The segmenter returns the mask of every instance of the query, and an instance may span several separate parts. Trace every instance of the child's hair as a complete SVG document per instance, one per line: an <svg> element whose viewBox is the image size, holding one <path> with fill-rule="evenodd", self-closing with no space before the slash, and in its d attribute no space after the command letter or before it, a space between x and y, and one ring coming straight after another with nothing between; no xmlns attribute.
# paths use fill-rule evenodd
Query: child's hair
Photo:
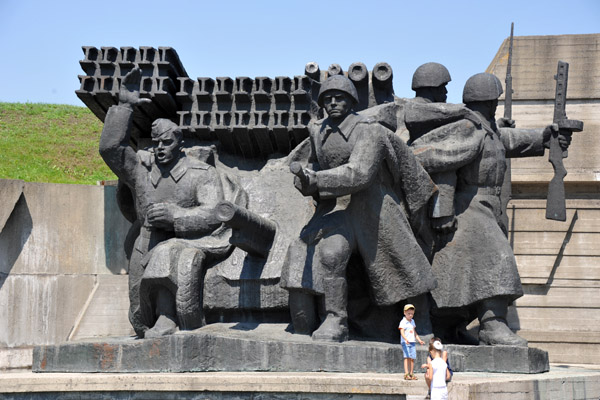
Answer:
<svg viewBox="0 0 600 400"><path fill-rule="evenodd" d="M443 346L441 342L441 339L437 337L432 337L434 338L430 339L429 346L429 352L435 352L439 354L441 356L443 348Z"/></svg>

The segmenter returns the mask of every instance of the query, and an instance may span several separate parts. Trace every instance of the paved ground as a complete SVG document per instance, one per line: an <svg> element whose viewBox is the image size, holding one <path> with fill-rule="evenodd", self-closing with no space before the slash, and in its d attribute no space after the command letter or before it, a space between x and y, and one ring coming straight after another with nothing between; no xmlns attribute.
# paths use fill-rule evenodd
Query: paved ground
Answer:
<svg viewBox="0 0 600 400"><path fill-rule="evenodd" d="M149 374L117 374L101 373L91 374L69 373L33 373L29 370L14 370L0 372L0 395L12 393L11 398L18 393L57 392L146 391L180 391L229 392L234 391L267 393L271 392L304 393L341 393L371 395L391 395L406 394L409 400L423 399L426 393L423 377L416 381L404 381L402 374L303 373L237 372L173 373ZM498 400L541 399L565 400L576 399L600 399L600 365L566 365L552 364L550 372L541 374L511 374L466 372L454 374L453 382L449 385L450 399L467 399L471 400L488 399Z"/></svg>

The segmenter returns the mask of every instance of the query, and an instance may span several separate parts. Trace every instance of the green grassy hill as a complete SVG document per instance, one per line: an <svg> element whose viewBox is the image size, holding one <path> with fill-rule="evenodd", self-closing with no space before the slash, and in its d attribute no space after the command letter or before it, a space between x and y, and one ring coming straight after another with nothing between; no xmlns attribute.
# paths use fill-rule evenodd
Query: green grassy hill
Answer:
<svg viewBox="0 0 600 400"><path fill-rule="evenodd" d="M31 182L94 184L100 180L112 180L116 178L98 154L98 143L103 124L87 108L67 105L20 103L0 103L0 179L19 179Z"/></svg>

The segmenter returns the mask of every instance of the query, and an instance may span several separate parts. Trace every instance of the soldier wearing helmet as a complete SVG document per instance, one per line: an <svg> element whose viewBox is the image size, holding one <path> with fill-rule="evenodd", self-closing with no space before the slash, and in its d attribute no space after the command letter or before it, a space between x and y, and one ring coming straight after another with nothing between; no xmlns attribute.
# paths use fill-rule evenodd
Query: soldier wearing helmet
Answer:
<svg viewBox="0 0 600 400"><path fill-rule="evenodd" d="M412 84L412 88L416 93L416 98L421 99L426 102L445 103L447 98L447 91L446 86L451 80L450 74L446 67L441 64L433 62L429 62L418 67L413 75Z"/></svg>
<svg viewBox="0 0 600 400"><path fill-rule="evenodd" d="M433 184L408 147L392 132L373 120L361 116L352 110L357 101L356 89L349 79L339 74L327 79L321 87L317 102L326 110L327 118L309 124L311 150L307 165L295 178L295 185L302 194L313 197L318 203L313 217L303 229L299 238L290 246L282 272L281 285L290 292L290 306L293 326L297 333L312 334L314 340L343 341L348 339L348 283L346 279L346 270L352 254L358 254L362 260L371 286L372 302L377 305L394 305L407 298L426 293L435 287L430 265L414 237L407 213L420 209L426 205L434 190ZM321 310L321 315L313 317L315 309ZM409 199L408 190L412 191Z"/></svg>
<svg viewBox="0 0 600 400"><path fill-rule="evenodd" d="M158 119L153 122L151 130L152 149L136 151L128 144L135 106L150 100L139 98L141 71L136 68L125 77L119 95L119 105L109 108L100 141L100 154L111 169L119 178L120 183L133 197L132 228L129 234L135 239L129 262L130 321L138 337L155 337L170 334L179 329L197 329L205 323L202 308L203 272L208 265L226 257L232 248L229 242L231 230L223 226L214 214L213 209L221 201L227 199L243 205L245 198L238 189L229 186L213 165L195 156L188 156L183 150L183 135L177 124L167 119Z"/></svg>
<svg viewBox="0 0 600 400"><path fill-rule="evenodd" d="M466 311L473 317L477 316L480 322L479 343L491 345L497 344L523 346L528 343L508 328L506 317L508 305L523 294L514 254L501 225L502 209L500 196L508 157L526 157L543 155L551 133L551 126L541 129L519 129L498 127L494 119L499 97L502 93L502 85L496 76L483 72L470 77L464 87L463 100L471 113L468 117L430 131L412 143L415 154L429 173L452 172L454 176L453 204L457 222L456 231L442 242L436 244L439 248L433 258L433 267L439 287L431 292L438 308L446 315L460 315ZM460 341L455 332L441 332L448 336L445 341ZM563 148L567 148L571 137L563 137L560 141Z"/></svg>

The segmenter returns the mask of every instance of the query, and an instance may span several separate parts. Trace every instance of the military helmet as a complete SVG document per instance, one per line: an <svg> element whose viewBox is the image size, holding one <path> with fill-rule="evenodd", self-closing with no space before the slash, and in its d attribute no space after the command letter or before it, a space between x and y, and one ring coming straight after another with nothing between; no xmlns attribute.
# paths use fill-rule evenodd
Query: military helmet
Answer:
<svg viewBox="0 0 600 400"><path fill-rule="evenodd" d="M450 74L446 67L441 64L433 62L429 62L418 67L413 75L412 86L412 90L414 90L425 87L438 87L451 81Z"/></svg>
<svg viewBox="0 0 600 400"><path fill-rule="evenodd" d="M469 78L465 84L463 92L463 102L466 103L477 101L497 100L503 92L502 86L500 80L495 75L487 73L479 73Z"/></svg>
<svg viewBox="0 0 600 400"><path fill-rule="evenodd" d="M151 132L151 136L154 138L160 137L163 134L173 130L175 134L180 134L181 132L178 125L168 119L161 118L156 120L152 123Z"/></svg>
<svg viewBox="0 0 600 400"><path fill-rule="evenodd" d="M343 75L335 75L331 76L322 84L319 92L318 101L319 106L323 107L322 98L325 92L332 90L338 90L347 93L353 99L355 103L358 103L358 96L357 91L354 85L350 79Z"/></svg>

